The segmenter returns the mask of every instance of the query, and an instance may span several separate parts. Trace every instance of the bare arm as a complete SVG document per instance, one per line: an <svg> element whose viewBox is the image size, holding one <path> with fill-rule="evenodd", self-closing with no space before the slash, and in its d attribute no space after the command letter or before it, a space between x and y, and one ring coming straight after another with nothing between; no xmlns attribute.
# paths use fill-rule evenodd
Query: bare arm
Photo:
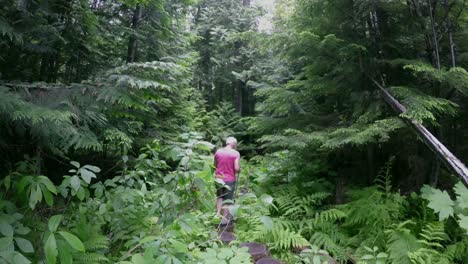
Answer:
<svg viewBox="0 0 468 264"><path fill-rule="evenodd" d="M234 164L235 170L238 174L239 173L241 169L240 166L240 157L239 157L235 159Z"/></svg>

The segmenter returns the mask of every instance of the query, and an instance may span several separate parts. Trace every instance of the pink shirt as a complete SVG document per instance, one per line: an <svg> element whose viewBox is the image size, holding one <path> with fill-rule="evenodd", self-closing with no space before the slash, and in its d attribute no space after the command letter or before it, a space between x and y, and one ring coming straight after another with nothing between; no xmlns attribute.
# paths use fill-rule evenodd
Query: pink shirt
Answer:
<svg viewBox="0 0 468 264"><path fill-rule="evenodd" d="M216 165L216 175L222 175L225 177L221 179L225 182L231 182L236 181L235 166L235 161L236 159L240 159L240 155L239 152L233 149L227 149L223 148L216 151L215 155Z"/></svg>

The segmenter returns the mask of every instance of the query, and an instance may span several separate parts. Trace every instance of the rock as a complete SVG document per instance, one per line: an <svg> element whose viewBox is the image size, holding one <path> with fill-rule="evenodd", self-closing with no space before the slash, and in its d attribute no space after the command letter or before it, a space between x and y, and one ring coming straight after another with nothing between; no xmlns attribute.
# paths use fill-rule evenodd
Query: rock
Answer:
<svg viewBox="0 0 468 264"><path fill-rule="evenodd" d="M254 242L246 242L248 243L243 243L239 245L239 248L244 247L248 247L248 251L255 261L267 256L268 256L268 253L266 245L260 243Z"/></svg>
<svg viewBox="0 0 468 264"><path fill-rule="evenodd" d="M282 262L276 259L271 258L267 257L266 258L262 258L256 261L256 264L283 264Z"/></svg>
<svg viewBox="0 0 468 264"><path fill-rule="evenodd" d="M219 240L226 244L228 244L236 239L235 235L230 232L225 231L221 231L217 234L219 235Z"/></svg>
<svg viewBox="0 0 468 264"><path fill-rule="evenodd" d="M234 230L234 225L231 223L230 223L226 225L219 225L219 229L217 230L222 231L233 232Z"/></svg>

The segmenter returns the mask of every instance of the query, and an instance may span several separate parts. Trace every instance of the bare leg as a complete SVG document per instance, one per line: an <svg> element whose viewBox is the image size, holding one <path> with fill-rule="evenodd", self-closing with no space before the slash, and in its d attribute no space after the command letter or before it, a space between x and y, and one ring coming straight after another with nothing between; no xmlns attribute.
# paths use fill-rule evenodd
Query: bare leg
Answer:
<svg viewBox="0 0 468 264"><path fill-rule="evenodd" d="M222 210L223 215L222 216L221 225L225 225L229 223L229 209L227 208L223 208ZM224 204L224 205L228 205L229 204ZM223 205L221 202L222 206L223 206Z"/></svg>
<svg viewBox="0 0 468 264"><path fill-rule="evenodd" d="M222 198L217 198L217 215L221 215L221 212L223 200Z"/></svg>
<svg viewBox="0 0 468 264"><path fill-rule="evenodd" d="M223 208L223 217L227 219L227 218L229 211L226 207L224 210Z"/></svg>

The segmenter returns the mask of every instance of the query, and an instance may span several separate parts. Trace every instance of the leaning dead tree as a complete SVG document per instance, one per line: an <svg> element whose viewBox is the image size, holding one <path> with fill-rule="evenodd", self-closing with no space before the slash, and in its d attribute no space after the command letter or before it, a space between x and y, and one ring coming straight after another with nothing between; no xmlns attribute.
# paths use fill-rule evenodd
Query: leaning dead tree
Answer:
<svg viewBox="0 0 468 264"><path fill-rule="evenodd" d="M451 171L464 180L465 184L468 184L468 169L463 163L434 136L421 124L413 120L407 118L403 118L405 122L413 128L422 139L425 144L430 148ZM379 88L381 94L384 99L394 110L400 114L405 112L406 108L397 100L381 85L376 81L372 79L373 83Z"/></svg>

